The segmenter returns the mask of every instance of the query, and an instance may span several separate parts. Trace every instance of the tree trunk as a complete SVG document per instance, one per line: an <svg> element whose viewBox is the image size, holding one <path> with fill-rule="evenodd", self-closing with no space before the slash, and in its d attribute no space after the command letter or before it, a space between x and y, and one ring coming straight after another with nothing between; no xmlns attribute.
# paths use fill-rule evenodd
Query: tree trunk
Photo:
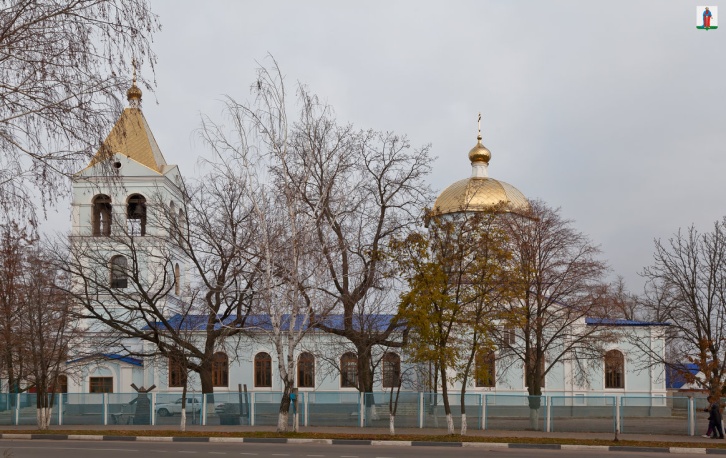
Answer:
<svg viewBox="0 0 726 458"><path fill-rule="evenodd" d="M206 395L209 394L213 394L214 388L213 390L212 372L211 357L210 362L202 364L198 373L200 378L201 386L202 393ZM210 396L207 401L213 404L214 400L213 396Z"/></svg>
<svg viewBox="0 0 726 458"><path fill-rule="evenodd" d="M466 387L467 379L465 376L462 382L462 388L460 396L461 421L461 427L460 434L463 436L467 434L466 408L465 399Z"/></svg>
<svg viewBox="0 0 726 458"><path fill-rule="evenodd" d="M389 421L389 432L391 436L395 435L395 416L394 414L390 414Z"/></svg>
<svg viewBox="0 0 726 458"><path fill-rule="evenodd" d="M366 409L366 418L372 420L379 420L379 416L375 405L373 396L366 396L367 393L373 393L373 375L371 367L372 356L370 345L356 345L358 360L358 390L364 394L364 402Z"/></svg>
<svg viewBox="0 0 726 458"><path fill-rule="evenodd" d="M37 409L36 413L37 417L37 426L39 430L47 430L50 424L52 407L49 401L49 397L43 387L39 387L39 389L36 395L36 403Z"/></svg>
<svg viewBox="0 0 726 458"><path fill-rule="evenodd" d="M447 424L447 430L449 435L455 435L454 425L449 402L448 397L448 385L446 375L446 367L443 363L440 366L442 393Z"/></svg>
<svg viewBox="0 0 726 458"><path fill-rule="evenodd" d="M47 430L49 426L51 418L51 408L45 407L41 408L37 408L37 425L39 430Z"/></svg>
<svg viewBox="0 0 726 458"><path fill-rule="evenodd" d="M186 428L186 407L187 383L186 376L184 376L182 396L182 406L180 418L180 431L184 432Z"/></svg>
<svg viewBox="0 0 726 458"><path fill-rule="evenodd" d="M288 380L283 380L284 387L280 404L278 418L277 432L287 432L288 430L289 417L290 403L290 395L292 392L292 387L293 383Z"/></svg>
<svg viewBox="0 0 726 458"><path fill-rule="evenodd" d="M539 410L541 406L541 395L529 395L529 402L530 412L529 417L530 429L534 431L539 431L538 423L539 415Z"/></svg>

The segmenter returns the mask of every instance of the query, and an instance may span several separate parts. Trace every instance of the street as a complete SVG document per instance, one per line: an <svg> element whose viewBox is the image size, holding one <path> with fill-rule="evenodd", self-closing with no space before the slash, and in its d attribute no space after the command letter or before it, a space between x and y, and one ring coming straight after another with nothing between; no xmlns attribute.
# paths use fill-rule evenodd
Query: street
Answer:
<svg viewBox="0 0 726 458"><path fill-rule="evenodd" d="M662 457L664 453L632 452L612 452L605 450L564 450L512 449L486 445L478 447L403 446L328 445L324 444L256 444L194 443L172 442L165 443L123 442L106 442L18 440L1 440L0 445L1 458L74 458L97 457L110 458L147 457L189 455L204 457L294 457L317 458L391 458L415 456L419 458L457 457L478 456L516 458L525 458L533 456L552 457L580 457L587 453L588 458L615 457Z"/></svg>

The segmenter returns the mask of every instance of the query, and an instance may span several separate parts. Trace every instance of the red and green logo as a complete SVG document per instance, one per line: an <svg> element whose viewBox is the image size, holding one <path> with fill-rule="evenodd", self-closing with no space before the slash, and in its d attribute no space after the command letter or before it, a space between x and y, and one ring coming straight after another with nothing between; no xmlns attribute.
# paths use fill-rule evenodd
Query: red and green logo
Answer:
<svg viewBox="0 0 726 458"><path fill-rule="evenodd" d="M704 30L714 30L718 28L718 6L698 6L696 9L696 25L697 29Z"/></svg>

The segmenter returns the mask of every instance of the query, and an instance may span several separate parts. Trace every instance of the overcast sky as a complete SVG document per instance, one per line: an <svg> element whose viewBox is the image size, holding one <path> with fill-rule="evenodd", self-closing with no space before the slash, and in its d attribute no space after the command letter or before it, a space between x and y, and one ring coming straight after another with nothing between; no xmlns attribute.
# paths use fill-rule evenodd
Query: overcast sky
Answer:
<svg viewBox="0 0 726 458"><path fill-rule="evenodd" d="M637 273L652 260L653 238L667 238L680 228L694 224L704 232L726 214L726 148L726 30L696 30L697 1L391 1L207 1L151 0L163 28L155 37L154 49L158 55L155 95L144 94L144 113L168 162L178 164L185 176L193 175L197 158L206 152L194 135L201 113L219 117L223 95L247 100L258 63L269 63L268 52L277 58L288 83L302 82L334 107L339 120L361 127L407 134L413 145L431 144L436 159L430 181L437 192L471 173L467 153L476 142L476 114L481 111L483 142L492 151L489 176L513 184L528 197L541 199L556 207L597 244L616 275L624 275L631 290L639 293L643 283ZM154 77L146 67L142 76Z"/></svg>

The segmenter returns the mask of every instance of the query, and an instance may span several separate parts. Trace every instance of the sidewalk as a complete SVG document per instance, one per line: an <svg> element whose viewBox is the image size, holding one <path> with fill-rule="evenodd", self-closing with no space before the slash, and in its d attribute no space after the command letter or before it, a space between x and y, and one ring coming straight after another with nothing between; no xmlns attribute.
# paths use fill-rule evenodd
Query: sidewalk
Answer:
<svg viewBox="0 0 726 458"><path fill-rule="evenodd" d="M613 433L552 432L548 433L537 431L474 430L469 429L467 437L480 437L510 439L515 438L534 438L547 439L547 443L554 443L553 439L569 439L613 441L614 437ZM129 436L135 436L134 431L149 431L168 432L170 436L179 431L178 427L168 426L128 425L66 425L62 426L50 426L49 431L83 431L90 435L97 434L102 431L127 431ZM724 440L710 439L699 436L642 434L619 434L619 441L636 441L658 443L688 443L698 447L708 447L725 444ZM388 436L388 428L354 428L332 427L300 427L300 433L314 433L323 436L327 433L334 434L345 434L367 436ZM232 433L267 432L275 432L276 428L272 426L206 426L190 425L185 429L189 432L207 432L211 435L218 432ZM397 435L424 436L445 436L445 431L441 429L396 428ZM29 434L38 432L37 427L30 425L25 426L0 426L0 431L7 433L20 433ZM396 436L389 436L391 440L396 440Z"/></svg>

